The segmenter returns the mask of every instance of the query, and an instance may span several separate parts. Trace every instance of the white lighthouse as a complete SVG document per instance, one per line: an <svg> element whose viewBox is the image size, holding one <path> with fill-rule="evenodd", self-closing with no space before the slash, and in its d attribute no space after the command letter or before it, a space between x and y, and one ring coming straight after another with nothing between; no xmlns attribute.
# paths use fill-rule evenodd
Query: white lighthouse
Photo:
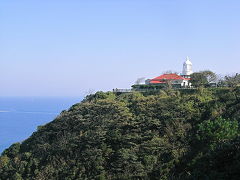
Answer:
<svg viewBox="0 0 240 180"><path fill-rule="evenodd" d="M190 57L187 57L185 62L183 64L182 76L186 78L190 78L190 76L193 72L192 67L192 63L189 58Z"/></svg>

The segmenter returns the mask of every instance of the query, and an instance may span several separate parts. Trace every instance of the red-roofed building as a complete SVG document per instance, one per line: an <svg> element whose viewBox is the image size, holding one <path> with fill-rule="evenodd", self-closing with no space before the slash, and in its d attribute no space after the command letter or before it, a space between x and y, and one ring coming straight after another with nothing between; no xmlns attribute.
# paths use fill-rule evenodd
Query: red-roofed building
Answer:
<svg viewBox="0 0 240 180"><path fill-rule="evenodd" d="M179 74L173 73L167 73L159 76L152 79L147 79L145 82L145 84L141 84L139 83L132 85L133 90L145 91L148 90L158 90L166 87L181 88L185 88L191 87L190 79L191 75L193 72L192 68L192 64L189 58L187 57L186 61L183 64L183 66L182 73L178 75Z"/></svg>
<svg viewBox="0 0 240 180"><path fill-rule="evenodd" d="M178 87L185 87L190 86L189 79L190 81L190 78L186 78L182 76L172 73L170 74L164 74L160 76L156 77L152 79L147 80L146 83L147 84L166 84L171 83L173 86Z"/></svg>
<svg viewBox="0 0 240 180"><path fill-rule="evenodd" d="M184 87L190 87L191 85L190 81L189 83L190 77L190 75L193 73L192 68L192 64L189 58L187 57L186 61L183 63L183 67L182 74L180 75L174 73L164 74L155 78L146 80L145 83L145 84L149 85L153 84L154 85L165 85L170 83L173 87L179 87L177 88Z"/></svg>

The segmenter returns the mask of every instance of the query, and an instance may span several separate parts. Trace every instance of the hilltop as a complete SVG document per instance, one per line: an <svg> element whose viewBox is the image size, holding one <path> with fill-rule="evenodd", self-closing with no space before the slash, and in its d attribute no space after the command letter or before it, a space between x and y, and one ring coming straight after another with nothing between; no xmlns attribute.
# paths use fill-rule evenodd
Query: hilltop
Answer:
<svg viewBox="0 0 240 180"><path fill-rule="evenodd" d="M74 105L68 110L63 112L52 122L40 127L24 142L14 144L3 152L0 158L0 180L10 179L25 180L35 179L39 180L60 179L102 179L163 179L238 179L240 175L240 141L239 137L240 105L240 88L221 88L209 89L202 88L181 90L162 90L152 93L133 92L129 93L98 92L88 96L80 103Z"/></svg>

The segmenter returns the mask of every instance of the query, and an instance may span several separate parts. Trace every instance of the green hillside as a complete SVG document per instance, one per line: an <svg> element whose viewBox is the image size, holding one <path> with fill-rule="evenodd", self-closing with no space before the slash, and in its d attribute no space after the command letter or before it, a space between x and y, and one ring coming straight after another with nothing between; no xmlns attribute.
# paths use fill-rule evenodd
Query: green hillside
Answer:
<svg viewBox="0 0 240 180"><path fill-rule="evenodd" d="M157 179L165 180L184 179L211 179L215 180L240 179L240 140L239 136L240 108L240 88L224 88L208 89L200 88L195 90L188 89L179 91L169 90L145 94L135 93L115 94L111 92L106 93L100 92L86 97L81 103L73 105L69 110L63 112L53 121L41 127L24 142L14 144L3 152L0 158L0 180L46 180L57 179L62 180L83 179L93 179L106 180L117 179L121 180L128 179L140 180Z"/></svg>

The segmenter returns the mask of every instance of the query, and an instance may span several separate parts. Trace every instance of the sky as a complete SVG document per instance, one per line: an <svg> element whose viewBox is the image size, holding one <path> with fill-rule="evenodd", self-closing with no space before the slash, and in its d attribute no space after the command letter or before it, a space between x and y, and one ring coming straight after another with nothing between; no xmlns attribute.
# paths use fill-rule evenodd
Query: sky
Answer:
<svg viewBox="0 0 240 180"><path fill-rule="evenodd" d="M240 72L240 0L234 0L114 0L20 0L0 0L0 96L82 96L95 91L107 91L116 88L130 88L138 78L144 77L148 79L160 75L165 71L169 70L181 72L183 63L188 55L193 63L193 68L195 72L208 69L222 75Z"/></svg>

